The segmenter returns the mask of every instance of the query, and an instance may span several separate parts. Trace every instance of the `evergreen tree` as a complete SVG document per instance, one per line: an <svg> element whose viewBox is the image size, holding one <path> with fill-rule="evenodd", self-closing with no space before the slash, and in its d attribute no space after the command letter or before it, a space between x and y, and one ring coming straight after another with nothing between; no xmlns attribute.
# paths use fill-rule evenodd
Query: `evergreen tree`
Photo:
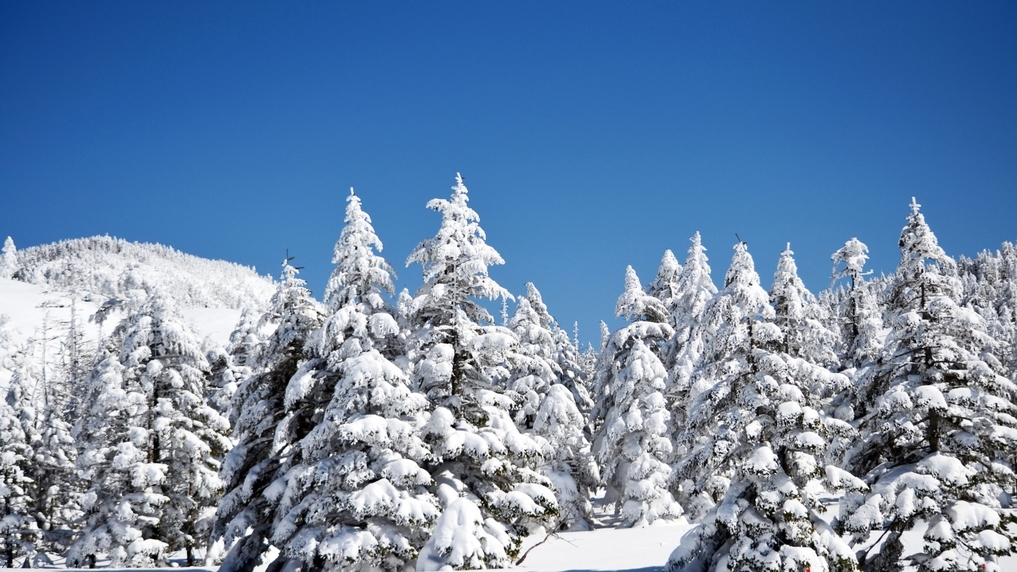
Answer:
<svg viewBox="0 0 1017 572"><path fill-rule="evenodd" d="M689 249L686 261L677 278L677 294L674 312L676 316L676 336L677 344L673 351L681 351L689 345L709 302L717 294L717 289L712 280L708 259L705 254L706 249L702 246L700 234L696 232L690 240L692 244ZM693 357L699 354L690 348Z"/></svg>
<svg viewBox="0 0 1017 572"><path fill-rule="evenodd" d="M711 278L711 271L699 233L695 232L692 238L686 261L678 277L678 292L674 312L676 329L665 350L664 362L669 368L671 386L667 390L668 407L672 417L672 426L676 428L676 434L685 423L687 406L693 386L693 378L704 351L703 328L701 324L705 310L718 291Z"/></svg>
<svg viewBox="0 0 1017 572"><path fill-rule="evenodd" d="M451 198L430 200L428 207L443 214L438 234L419 243L406 262L422 264L424 283L411 300L401 300L412 334L408 348L415 388L425 394L434 410L422 433L433 454L426 466L435 483L434 489L443 513L418 559L417 569L459 568L507 565L517 552L521 538L540 526L552 523L559 510L548 480L536 470L546 452L547 443L520 433L509 412L517 406L506 387L515 363L523 358L518 349L518 340L512 330L492 325L492 318L479 300L512 297L488 273L489 266L505 262L487 242L476 212L468 206L467 188L458 174Z"/></svg>
<svg viewBox="0 0 1017 572"><path fill-rule="evenodd" d="M842 504L842 528L855 536L866 571L898 570L903 557L923 570L968 570L1015 550L1009 497L1015 482L1012 464L1017 446L1016 385L988 366L979 356L990 342L978 314L955 303L959 287L955 262L942 250L920 211L914 200L899 242L902 259L886 296L891 329L881 360L863 380L855 410L861 434L859 444L849 458L849 467L871 484L872 492L849 495ZM925 522L924 546L914 554L904 555L901 535ZM874 545L870 539L872 531L880 532Z"/></svg>
<svg viewBox="0 0 1017 572"><path fill-rule="evenodd" d="M629 266L626 271L625 288L616 305L616 315L629 319L631 323L613 334L602 353L596 376L596 392L599 402L593 414L600 424L595 437L595 452L603 472L603 479L607 489L606 500L613 503L625 526L635 526L680 516L682 511L667 488L672 471L667 463L672 452L670 440L670 417L663 395L666 385L667 373L658 355L660 345L674 334L663 306L659 299L644 293L634 270Z"/></svg>
<svg viewBox="0 0 1017 572"><path fill-rule="evenodd" d="M845 278L849 279L847 295L842 322L842 360L847 367L858 367L878 356L882 346L880 331L882 327L882 320L875 296L864 280L866 274L863 270L868 250L867 245L853 238L831 256L834 263L833 281Z"/></svg>
<svg viewBox="0 0 1017 572"><path fill-rule="evenodd" d="M731 390L734 385L749 383L759 370L758 359L762 354L758 351L780 339L780 330L773 324L774 310L769 304L769 295L762 288L751 257L744 242L738 242L734 248L735 252L725 278L725 286L706 306L697 334L703 342L703 357L686 385L676 387L678 399L672 408L686 412L686 420L676 433L675 481L684 507L697 519L723 498L736 469L733 458L712 454L714 440L722 452L727 450L737 429L724 425L716 429L710 425L732 397ZM728 397L728 401L716 404L718 397Z"/></svg>
<svg viewBox="0 0 1017 572"><path fill-rule="evenodd" d="M970 307L985 320L988 333L996 343L990 349L990 354L981 356L988 362L998 362L1011 379L1017 379L1017 354L1014 350L1017 345L1017 283L1017 257L1013 244L1005 241L1000 249L994 253L986 251L981 253L973 260L962 257L959 262L959 276L963 282L963 291L959 305Z"/></svg>
<svg viewBox="0 0 1017 572"><path fill-rule="evenodd" d="M0 257L0 278L11 279L19 269L17 251L12 239L9 235L5 240Z"/></svg>
<svg viewBox="0 0 1017 572"><path fill-rule="evenodd" d="M203 401L207 388L208 367L197 339L165 298L147 289L136 276L128 275L125 281L131 289L127 315L113 334L120 345L118 356L107 357L90 376L89 391L92 414L78 429L79 440L87 444L79 464L91 486L85 504L88 520L82 536L71 549L72 559L81 563L85 557L108 553L114 566L164 564L170 551L185 550L189 565L195 562L194 548L203 547L222 491L218 474L220 460L230 446L227 421Z"/></svg>
<svg viewBox="0 0 1017 572"><path fill-rule="evenodd" d="M0 564L7 568L15 568L15 559L23 557L27 559L35 552L34 544L37 539L38 532L31 514L35 504L31 494L31 479L28 475L33 453L23 428L23 421L19 412L25 403L16 380L0 402Z"/></svg>
<svg viewBox="0 0 1017 572"><path fill-rule="evenodd" d="M567 332L563 330L549 313L540 293L532 283L527 283L526 304L534 314L529 319L530 324L539 324L540 334L527 343L527 334L511 324L510 326L519 338L525 354L527 346L546 358L550 357L560 371L558 381L567 387L572 394L577 407L582 411L588 411L593 406L588 387L590 377L586 360L581 354L578 345L578 325L575 326L575 340L570 339ZM529 314L517 307L516 314Z"/></svg>
<svg viewBox="0 0 1017 572"><path fill-rule="evenodd" d="M80 509L77 498L82 491L75 466L76 450L68 418L75 403L64 393L72 393L73 381L56 378L44 380L41 370L32 358L32 351L26 351L17 356L11 383L12 398L17 395L14 405L20 416L23 431L32 451L24 472L30 483L27 488L32 504L32 516L39 533L36 545L37 552L63 553L71 540L75 523L80 517Z"/></svg>
<svg viewBox="0 0 1017 572"><path fill-rule="evenodd" d="M775 311L775 324L781 329L782 339L778 341L778 350L794 357L801 357L812 363L825 366L832 366L838 361L833 349L838 339L838 334L826 328L827 314L824 308L808 290L798 276L793 254L789 243L781 255L770 292L770 299Z"/></svg>
<svg viewBox="0 0 1017 572"><path fill-rule="evenodd" d="M150 566L164 563L167 556L168 543L157 539L161 508L169 499L158 489L166 480L166 464L153 461L148 452L152 432L144 422L143 417L147 411L147 398L140 385L125 378L125 368L114 352L99 362L86 379L83 402L90 407L74 426L74 436L81 448L76 463L88 490L81 499L85 526L67 554L68 567L92 566L99 557L109 556L111 566Z"/></svg>
<svg viewBox="0 0 1017 572"><path fill-rule="evenodd" d="M36 426L31 473L32 482L31 487L35 507L34 516L41 536L38 550L62 554L70 545L81 515L80 505L78 499L81 492L81 485L75 463L77 454L71 426L64 410L55 404L49 404L43 409Z"/></svg>
<svg viewBox="0 0 1017 572"><path fill-rule="evenodd" d="M823 415L829 392L848 385L848 379L801 358L770 348L784 349L787 337L773 322L776 312L770 307L744 243L737 244L724 287L707 310L705 323L709 326L708 362L703 364L702 391L690 402L688 422L679 441L681 446L676 469L683 496L693 514L703 514L701 525L687 533L669 559L668 570L855 570L854 555L819 516L824 511L819 492L831 493L842 487L865 487L862 483L836 467L824 465L829 435L851 433L847 423ZM797 292L792 283L791 297Z"/></svg>
<svg viewBox="0 0 1017 572"><path fill-rule="evenodd" d="M299 437L289 432L293 427L283 422L288 418L285 397L287 385L306 360L305 349L309 336L321 323L321 311L288 259L283 262L282 276L268 310L259 320L259 324L238 325L232 345L233 356L242 356L243 366L251 372L232 395L230 418L235 445L226 456L220 472L226 491L218 508L212 534L213 545L221 544L230 550L221 567L224 572L253 570L260 563L271 546L271 540L279 515L279 494L269 492L285 485L285 475ZM262 347L252 339L254 331L272 327L272 332Z"/></svg>
<svg viewBox="0 0 1017 572"><path fill-rule="evenodd" d="M420 435L428 403L423 395L410 390L408 374L392 361L401 354L403 334L384 295L393 293L392 269L376 251L383 248L358 197L350 192L344 226L335 248L334 269L325 292L329 312L321 328L313 332L309 344L313 357L290 383L287 393L287 405L314 423L309 432L297 444L281 502L284 512L273 536L284 554L308 570L404 570L414 562L439 512L436 499L426 490L433 480L423 467L430 454ZM306 408L315 410L307 415L299 412Z"/></svg>
<svg viewBox="0 0 1017 572"><path fill-rule="evenodd" d="M539 469L554 485L559 505L561 526L567 528L588 528L592 508L589 498L599 483L599 473L590 450L590 445L584 433L587 423L576 402L576 393L589 402L575 348L547 311L539 292L532 283L527 283L527 295L520 297L510 325L518 338L523 359L517 361L508 387L520 397L515 415L516 424L549 442L549 455Z"/></svg>
<svg viewBox="0 0 1017 572"><path fill-rule="evenodd" d="M675 312L680 294L680 288L678 282L682 267L678 262L671 250L667 248L662 258L656 278L646 287L646 293L661 301L668 315L668 322L674 329L677 325Z"/></svg>

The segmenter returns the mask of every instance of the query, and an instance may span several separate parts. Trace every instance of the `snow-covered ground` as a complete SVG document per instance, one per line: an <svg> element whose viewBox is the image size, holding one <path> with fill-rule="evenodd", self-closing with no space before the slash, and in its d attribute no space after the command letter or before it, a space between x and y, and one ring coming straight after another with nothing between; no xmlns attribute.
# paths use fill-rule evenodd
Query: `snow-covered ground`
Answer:
<svg viewBox="0 0 1017 572"><path fill-rule="evenodd" d="M656 571L662 569L672 551L678 544L681 537L691 526L682 519L676 523L652 525L640 528L621 529L605 528L582 532L557 532L530 552L515 570L564 571Z"/></svg>

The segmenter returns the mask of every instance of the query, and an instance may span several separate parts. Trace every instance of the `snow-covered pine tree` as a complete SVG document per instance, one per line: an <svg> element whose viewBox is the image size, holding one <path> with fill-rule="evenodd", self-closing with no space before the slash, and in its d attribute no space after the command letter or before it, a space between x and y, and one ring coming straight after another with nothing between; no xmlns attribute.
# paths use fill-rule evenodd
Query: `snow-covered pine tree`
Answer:
<svg viewBox="0 0 1017 572"><path fill-rule="evenodd" d="M678 276L677 283L678 294L675 304L677 346L674 350L680 351L689 344L709 302L718 293L711 277L711 272L699 232L696 232L689 240L693 243L688 250L686 261Z"/></svg>
<svg viewBox="0 0 1017 572"><path fill-rule="evenodd" d="M855 409L861 438L847 466L872 485L872 493L848 495L842 505L841 527L854 535L866 571L898 570L903 559L923 570L972 570L982 564L997 570L996 557L1014 552L1016 539L1010 498L1016 481L1012 465L1017 449L1017 385L991 368L979 356L991 344L979 315L955 303L959 285L955 262L942 250L914 200L900 239L901 261L887 294L887 314L891 327L880 363L864 378ZM903 554L902 533L923 528L925 522L924 547L912 554Z"/></svg>
<svg viewBox="0 0 1017 572"><path fill-rule="evenodd" d="M797 267L789 243L781 255L770 292L770 300L774 307L775 313L774 322L781 329L782 337L778 342L778 350L793 357L801 357L814 364L825 366L831 366L837 363L837 356L833 350L838 339L838 333L827 329L828 314L823 306L817 302L816 298L804 285L797 273Z"/></svg>
<svg viewBox="0 0 1017 572"><path fill-rule="evenodd" d="M739 427L731 427L731 421L714 428L716 414L738 404L730 402L738 396L734 386L753 386L758 367L759 350L779 339L780 331L773 323L774 311L769 304L769 295L762 287L752 259L743 241L735 245L731 264L725 276L724 288L707 304L696 332L703 345L702 357L689 380L676 388L677 399L672 408L683 412L687 417L675 435L676 452L675 483L684 507L695 520L722 500L735 473L738 459L726 454L737 440ZM747 424L752 419L741 419L741 424Z"/></svg>
<svg viewBox="0 0 1017 572"><path fill-rule="evenodd" d="M212 532L213 556L225 549L229 550L220 568L225 572L249 572L259 565L271 546L271 539L279 516L279 493L267 494L274 483L276 489L285 485L285 471L289 468L296 443L307 431L295 435L293 426L283 423L287 418L285 399L287 385L306 360L305 347L309 336L322 322L322 313L303 280L297 278L298 271L285 259L280 279L268 310L256 324L243 322L236 328L232 349L235 356L242 356L243 366L251 372L241 383L231 397L230 420L235 445L225 457L220 473L225 486L225 493L218 508ZM273 329L263 346L252 340L254 331Z"/></svg>
<svg viewBox="0 0 1017 572"><path fill-rule="evenodd" d="M678 276L678 293L674 311L676 330L665 347L664 363L670 364L670 385L666 394L673 427L680 428L685 424L687 402L690 397L695 370L701 360L703 349L703 330L700 324L707 306L718 291L711 278L711 272L700 235L697 231L690 240L692 244L689 249L685 264Z"/></svg>
<svg viewBox="0 0 1017 572"><path fill-rule="evenodd" d="M16 248L12 238L9 235L5 240L4 245L0 254L0 278L11 279L19 268L18 264Z"/></svg>
<svg viewBox="0 0 1017 572"><path fill-rule="evenodd" d="M528 284L528 294L518 299L516 308L508 325L515 334L519 343L519 352L526 359L518 360L511 372L508 388L516 397L512 410L514 420L520 429L531 429L542 400L547 394L551 385L560 381L562 371L555 358L556 351L554 337L549 329L551 322L533 284ZM531 302L529 296L535 294L539 304L535 307Z"/></svg>
<svg viewBox="0 0 1017 572"><path fill-rule="evenodd" d="M847 423L824 416L825 398L850 381L802 358L768 349L783 346L784 335L773 322L774 314L744 242L737 244L724 287L706 310L708 353L700 382L704 388L690 404L688 422L680 439L680 455L675 466L682 493L692 513L704 514L700 525L687 533L669 559L668 571L755 570L853 570L857 567L851 550L818 515L824 511L818 494L845 487L864 488L864 484L840 469L824 464L829 434L851 432Z"/></svg>
<svg viewBox="0 0 1017 572"><path fill-rule="evenodd" d="M85 380L83 404L87 404L74 427L73 434L80 448L76 463L87 490L81 501L84 517L83 529L66 554L68 567L87 567L103 556L109 556L111 566L149 566L165 563L168 544L157 539L162 505L169 499L156 489L166 481L166 465L154 461L149 455L150 431L142 419L148 409L146 395L135 379L129 384L117 353L110 353L96 365ZM120 349L115 342L110 349L116 352Z"/></svg>
<svg viewBox="0 0 1017 572"><path fill-rule="evenodd" d="M549 455L539 470L554 484L559 506L561 527L588 529L592 507L590 503L591 492L599 485L599 473L584 432L588 422L576 403L576 394L588 402L577 351L549 314L539 292L532 283L527 283L527 295L519 298L510 326L519 339L520 352L525 359L517 360L508 386L521 397L515 417L518 426L540 436L550 444Z"/></svg>
<svg viewBox="0 0 1017 572"><path fill-rule="evenodd" d="M559 381L566 386L573 395L576 404L580 411L588 411L592 406L592 401L588 390L589 378L584 356L580 353L578 345L578 325L576 325L575 340L570 339L568 333L559 326L557 322L549 313L540 293L532 283L527 283L527 293L525 298L536 319L542 329L550 333L550 342L546 349L541 349L545 358L549 350L552 354L551 358L561 370ZM524 346L528 346L523 334L510 324L512 328L520 338L520 343ZM545 346L538 344L528 344L534 349Z"/></svg>
<svg viewBox="0 0 1017 572"><path fill-rule="evenodd" d="M867 273L863 271L868 251L867 246L856 238L852 238L831 256L834 262L833 281L849 278L847 297L841 314L842 340L841 360L844 367L859 367L878 356L882 346L882 338L880 334L883 324L880 310L875 296L863 278Z"/></svg>
<svg viewBox="0 0 1017 572"><path fill-rule="evenodd" d="M232 445L228 438L229 423L214 409L203 400L208 392L209 366L203 354L199 338L193 333L167 299L153 292L134 321L126 324L125 341L121 356L128 375L137 375L149 401L147 422L152 434L150 458L166 465L166 482L159 487L168 500L161 508L159 531L171 550L184 550L188 566L199 562L194 551L205 547L222 493L222 482L218 477L221 461Z"/></svg>
<svg viewBox="0 0 1017 572"><path fill-rule="evenodd" d="M12 395L19 395L15 408L20 414L23 431L33 452L24 473L31 480L28 489L32 501L32 516L39 534L36 544L36 552L63 553L72 539L75 525L80 516L78 497L82 491L75 466L76 448L68 419L73 413L71 409L73 401L66 396L80 380L48 379L44 384L40 369L32 358L31 351L19 352L11 380Z"/></svg>
<svg viewBox="0 0 1017 572"><path fill-rule="evenodd" d="M326 288L327 314L322 327L314 331L308 344L313 358L297 374L287 388L287 406L298 413L309 406L316 411L306 415L312 427L297 445L281 496L281 517L273 537L283 555L307 570L404 570L412 566L440 512L436 500L426 489L433 482L422 466L430 454L420 435L428 403L424 395L410 391L408 374L392 361L401 357L404 335L385 296L393 294L392 268L377 252L383 247L353 190L347 200L345 222L332 259L336 266Z"/></svg>
<svg viewBox="0 0 1017 572"><path fill-rule="evenodd" d="M678 262L671 250L667 249L664 253L656 277L646 288L646 293L661 301L668 315L668 322L672 328L676 328L676 319L675 310L680 294L678 282L682 267Z"/></svg>
<svg viewBox="0 0 1017 572"><path fill-rule="evenodd" d="M21 410L25 404L20 385L15 380L0 402L0 564L7 568L15 568L15 558L29 558L36 550L35 546L38 536L38 530L33 519L34 500L31 494L31 479L29 474L33 452L24 430Z"/></svg>
<svg viewBox="0 0 1017 572"><path fill-rule="evenodd" d="M958 264L960 277L963 281L963 292L960 302L961 306L969 306L986 320L988 333L996 343L990 355L1001 364L1011 379L1017 379L1017 332L1017 250L1012 243L1004 242L999 250L994 253L983 251L973 260L961 257ZM988 362L992 361L989 356L982 356Z"/></svg>
<svg viewBox="0 0 1017 572"><path fill-rule="evenodd" d="M231 416L230 410L233 394L239 386L254 373L253 364L260 358L260 354L267 342L261 338L271 335L279 325L280 314L278 310L266 309L262 312L245 307L229 338L229 342L225 348L213 348L205 356L210 365L211 377L210 376L208 403L227 418Z"/></svg>
<svg viewBox="0 0 1017 572"><path fill-rule="evenodd" d="M500 567L509 564L515 556L522 537L536 527L553 523L559 510L548 480L535 470L546 454L547 442L531 438L518 430L509 412L516 404L506 387L514 360L520 359L517 336L509 329L492 325L492 318L479 301L512 296L487 274L489 266L505 262L487 242L476 212L468 206L468 190L458 174L451 198L430 200L428 207L443 214L438 234L421 242L410 255L406 264L421 263L424 282L412 300L401 300L411 332L408 348L415 388L426 394L434 409L422 433L434 455L427 464L443 512L418 559L417 569Z"/></svg>
<svg viewBox="0 0 1017 572"><path fill-rule="evenodd" d="M667 384L667 372L659 357L660 346L675 333L668 323L668 314L660 300L645 293L634 270L630 266L626 269L625 288L616 305L616 315L627 319L630 323L613 334L602 352L595 379L598 403L593 413L598 426L594 440L594 450L601 467L607 492L605 500L612 503L625 526L644 525L660 519L678 518L683 512L667 488L672 473L668 464L672 451L670 436L670 417L663 394Z"/></svg>
<svg viewBox="0 0 1017 572"><path fill-rule="evenodd" d="M34 516L40 532L39 552L63 553L73 539L81 514L79 500L81 485L75 465L77 451L67 413L55 404L49 404L44 407L37 424L36 439L33 444L32 479L31 491L35 504Z"/></svg>
<svg viewBox="0 0 1017 572"><path fill-rule="evenodd" d="M90 375L93 408L98 408L79 430L80 439L88 445L78 460L92 486L85 503L89 518L83 535L70 550L76 561L101 553L109 554L114 566L164 564L170 551L184 550L189 564L196 563L195 548L204 547L222 490L218 472L221 459L229 449L228 422L203 401L207 388L208 367L197 338L168 301L130 272L125 278L125 287L131 290L126 316L113 335L121 344L115 365L111 355Z"/></svg>

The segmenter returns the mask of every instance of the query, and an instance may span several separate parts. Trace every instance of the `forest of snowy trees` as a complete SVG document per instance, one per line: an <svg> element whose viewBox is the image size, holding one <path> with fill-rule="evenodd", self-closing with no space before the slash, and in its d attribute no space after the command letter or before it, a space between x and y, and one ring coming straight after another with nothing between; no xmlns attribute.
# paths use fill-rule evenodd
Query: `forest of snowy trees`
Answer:
<svg viewBox="0 0 1017 572"><path fill-rule="evenodd" d="M323 300L316 300L287 260L268 306L245 312L227 347L207 349L181 318L179 295L131 265L99 278L108 301L96 317L124 316L98 348L79 355L60 380L47 379L14 351L3 366L13 372L0 408L0 567L61 555L70 568L106 562L115 567L167 566L172 557L225 570L429 570L509 567L521 557L525 539L592 527L595 500L620 528L682 518L699 525L675 540L667 571L897 571L1000 570L999 557L1015 552L1017 521L1013 506L1017 445L1017 247L1005 242L998 251L956 260L942 250L914 199L906 210L897 271L877 278L866 272L867 246L853 237L832 255L834 287L814 295L800 281L790 245L783 253L767 290L744 241L736 244L723 279L715 281L699 234L692 237L684 262L666 250L657 275L646 284L628 267L615 311L627 323L613 333L603 324L600 348L585 348L556 322L533 283L516 297L491 278L488 268L505 262L488 241L460 176L449 196L426 204L441 215L440 227L411 252L405 264L419 267L424 282L416 292L395 292L393 272L359 196L350 193ZM57 245L25 258L8 238L0 264L0 277L24 280L59 272ZM487 310L492 300L506 308L498 320ZM905 535L917 532L923 540L905 549ZM9 344L0 315L0 345Z"/></svg>

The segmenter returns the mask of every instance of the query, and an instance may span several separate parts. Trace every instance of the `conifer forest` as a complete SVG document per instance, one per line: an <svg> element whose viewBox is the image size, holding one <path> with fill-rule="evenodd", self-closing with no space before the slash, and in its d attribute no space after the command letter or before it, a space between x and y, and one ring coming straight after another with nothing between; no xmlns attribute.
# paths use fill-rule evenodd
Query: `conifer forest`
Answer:
<svg viewBox="0 0 1017 572"><path fill-rule="evenodd" d="M916 201L901 205L900 260L895 272L878 276L866 270L867 246L853 237L832 255L832 288L812 294L799 278L790 245L774 269L757 269L745 242L705 247L697 232L684 252L664 251L658 273L647 281L629 267L619 281L616 315L626 322L613 332L602 322L600 343L582 347L571 326L558 324L533 283L512 294L488 274L503 259L485 234L460 176L449 195L426 204L441 217L435 235L421 240L405 262L423 277L419 290L396 292L393 270L359 195L351 190L332 260L335 266L321 300L314 298L288 259L271 282L238 265L200 259L163 247L98 236L18 250L8 237L0 261L0 282L38 284L74 294L72 320L26 342L12 336L12 317L0 318L0 513L0 567L164 567L172 564L240 571L385 571L510 568L538 541L557 531L636 527L683 519L693 526L673 538L667 572L1001 571L1017 547L1015 470L1017 447L1017 247L1006 242L971 259L944 253ZM241 317L224 347L204 342L181 316L190 307L235 309Z"/></svg>

